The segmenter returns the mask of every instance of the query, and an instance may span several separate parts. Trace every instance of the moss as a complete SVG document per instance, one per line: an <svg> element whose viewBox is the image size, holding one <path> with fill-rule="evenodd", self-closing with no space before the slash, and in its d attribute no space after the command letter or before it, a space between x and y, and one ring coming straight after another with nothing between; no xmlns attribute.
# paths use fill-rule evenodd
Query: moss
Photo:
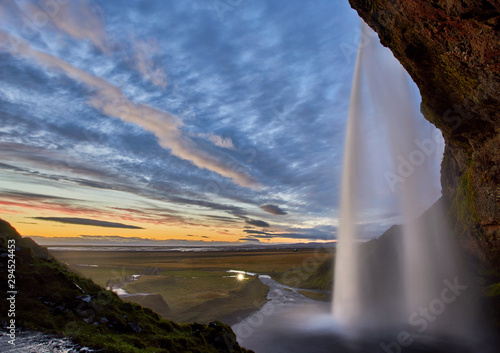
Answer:
<svg viewBox="0 0 500 353"><path fill-rule="evenodd" d="M486 291L486 295L490 297L500 297L500 283L496 283L489 286L488 287Z"/></svg>
<svg viewBox="0 0 500 353"><path fill-rule="evenodd" d="M447 81L443 86L446 90L449 87L453 87L452 94L460 98L456 101L461 101L472 100L472 102L477 104L480 101L473 95L471 95L475 90L478 85L478 80L473 78L465 73L463 69L462 70L448 61L449 60L445 57L441 57L439 61L443 64L436 68L436 80L444 76Z"/></svg>
<svg viewBox="0 0 500 353"><path fill-rule="evenodd" d="M472 163L469 163L469 167L463 174L461 178L460 183L450 209L449 219L455 220L454 234L460 238L462 238L467 235L477 235L476 227L480 222L479 216L476 208L474 194L473 182Z"/></svg>

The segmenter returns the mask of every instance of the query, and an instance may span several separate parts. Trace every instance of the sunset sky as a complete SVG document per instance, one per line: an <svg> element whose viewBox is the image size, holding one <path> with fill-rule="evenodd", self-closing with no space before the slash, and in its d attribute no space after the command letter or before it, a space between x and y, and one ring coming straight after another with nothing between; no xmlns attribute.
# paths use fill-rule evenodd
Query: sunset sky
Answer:
<svg viewBox="0 0 500 353"><path fill-rule="evenodd" d="M27 1L1 0L0 11L0 217L12 223L22 234L59 237L108 236L118 241L125 238L174 239L198 241L296 242L334 240L336 235L343 145L351 84L360 32L359 19L346 1L185 0L181 1ZM364 224L368 234L376 235L395 222L394 215L375 215Z"/></svg>

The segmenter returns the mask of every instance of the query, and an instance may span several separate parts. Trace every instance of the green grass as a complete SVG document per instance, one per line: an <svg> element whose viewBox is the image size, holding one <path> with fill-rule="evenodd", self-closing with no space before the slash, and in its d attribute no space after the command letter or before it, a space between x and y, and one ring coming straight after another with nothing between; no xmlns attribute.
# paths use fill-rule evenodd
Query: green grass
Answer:
<svg viewBox="0 0 500 353"><path fill-rule="evenodd" d="M306 289L315 289L331 291L333 286L333 275L334 253L333 251L319 253L313 253L308 257L304 258L302 262L288 270L281 273L273 273L272 278L278 282L291 287Z"/></svg>
<svg viewBox="0 0 500 353"><path fill-rule="evenodd" d="M235 291L230 291L224 296L202 301L200 304L189 308L182 312L172 315L171 319L181 322L186 322L195 321L205 323L215 319L226 323L232 325L243 320L251 313L259 309L267 301L266 297L269 290L268 286L263 284L258 278L252 277L242 282L241 288Z"/></svg>
<svg viewBox="0 0 500 353"><path fill-rule="evenodd" d="M319 292L315 292L304 290L300 290L297 292L311 299L319 301L323 301L328 302L332 300L332 294L330 293Z"/></svg>
<svg viewBox="0 0 500 353"><path fill-rule="evenodd" d="M129 251L117 252L95 251L53 251L54 255L60 260L71 265L84 264L98 265L100 267L77 267L79 271L92 277L103 268L111 275L116 274L120 275L129 270L141 271L145 269L157 268L168 271L223 271L234 269L250 272L271 274L284 272L301 265L307 259L329 253L329 249L306 249L295 252L288 249L278 250L274 250L207 252L141 252Z"/></svg>
<svg viewBox="0 0 500 353"><path fill-rule="evenodd" d="M206 322L216 319L221 321L233 323L237 318L256 310L265 302L268 288L255 278L249 277L243 281L238 281L228 270L239 270L262 274L268 274L279 279L291 271L304 272L307 278L312 273L304 270L310 268L304 265L317 258L332 258L329 249L300 249L296 252L290 249L211 252L147 252L53 251L56 257L89 278L104 286L111 278L118 284L121 278L156 268L160 270L158 275L144 275L137 281L125 284L122 288L131 293L156 293L161 295L171 309L168 314L162 314L168 318L181 322L197 321ZM77 266L80 264L97 265L98 267Z"/></svg>
<svg viewBox="0 0 500 353"><path fill-rule="evenodd" d="M227 296L229 292L240 290L244 284L235 278L223 277L222 275L216 276L203 276L195 278L189 277L174 277L162 275L156 276L144 276L138 281L126 285L122 288L131 293L157 293L162 295L174 312L179 312L201 303L209 299L213 299Z"/></svg>

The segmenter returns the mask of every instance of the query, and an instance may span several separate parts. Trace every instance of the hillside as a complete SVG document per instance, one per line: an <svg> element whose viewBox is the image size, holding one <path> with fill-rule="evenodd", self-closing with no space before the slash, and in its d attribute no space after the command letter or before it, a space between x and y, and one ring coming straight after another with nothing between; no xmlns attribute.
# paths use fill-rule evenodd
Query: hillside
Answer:
<svg viewBox="0 0 500 353"><path fill-rule="evenodd" d="M15 327L54 334L70 338L76 343L106 352L126 353L149 352L165 353L186 352L210 353L223 352L250 352L239 346L230 327L220 322L212 322L208 325L194 324L177 324L171 321L161 319L159 315L139 305L122 301L117 295L76 274L54 259L47 251L28 238L24 238L7 222L0 219L0 278L2 293L12 290L18 291L15 297ZM0 305L2 331L6 331L9 324L7 315L10 303L6 300L1 300ZM8 272L9 258L12 252L15 256L15 271ZM6 288L8 283L8 279L15 279L15 288Z"/></svg>
<svg viewBox="0 0 500 353"><path fill-rule="evenodd" d="M462 275L468 277L468 281L479 291L473 294L472 299L478 303L477 307L482 309L486 316L481 318L494 326L500 331L500 274L497 267L487 267L465 249L457 247L456 252L460 253ZM392 279L400 269L397 266L398 251L401 247L402 235L402 226L394 225L379 237L359 245L362 256L362 266L367 266L377 273L380 279L378 286L391 288L394 281ZM451 210L450 200L442 197L416 221L426 226L423 236L438 237L442 236L441 231L447 228L452 230L452 237L456 239L460 236L450 225L454 223L454 215L452 211L448 211L447 215L443 217L441 210ZM323 263L305 280L301 283L300 287L324 290L330 290L333 286L333 271L334 261L328 260ZM366 294L371 296L376 295L373 290L366 290ZM394 293L397 294L397 288L394 288Z"/></svg>

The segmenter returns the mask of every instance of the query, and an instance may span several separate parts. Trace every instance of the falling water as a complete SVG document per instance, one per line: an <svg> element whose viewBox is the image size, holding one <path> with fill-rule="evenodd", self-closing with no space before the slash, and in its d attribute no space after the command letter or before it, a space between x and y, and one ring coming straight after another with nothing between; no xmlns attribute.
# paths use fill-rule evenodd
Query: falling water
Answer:
<svg viewBox="0 0 500 353"><path fill-rule="evenodd" d="M439 196L440 192L431 187L436 171L432 167L432 159L442 146L432 128L416 111L410 78L399 63L386 48L382 47L369 28L365 26L363 33L372 33L360 44L351 94L343 167L339 234L336 259L333 310L334 317L343 330L350 333L408 328L410 334L464 337L472 334L471 308L463 309L467 290L473 291L467 283L468 277L458 261L444 221L445 217L438 204L432 208L432 214L419 217ZM378 208L394 208L402 226L398 236L378 240L378 245L361 245L364 218ZM455 303L460 298L463 304Z"/></svg>
<svg viewBox="0 0 500 353"><path fill-rule="evenodd" d="M356 229L356 203L359 178L358 163L359 159L357 146L361 145L359 129L355 129L359 125L360 111L360 69L363 51L360 46L356 63L350 102L344 157L342 180L340 222L341 226L339 230L335 272L335 294L333 304L335 318L348 329L361 320L362 315L359 296L360 272L358 268L355 239Z"/></svg>
<svg viewBox="0 0 500 353"><path fill-rule="evenodd" d="M442 200L437 201L440 196L439 179L439 163L443 153L443 143L441 134L418 113L418 93L410 78L388 49L381 47L375 33L365 26L356 64L349 111L343 166L340 219L335 268L333 314L321 303L301 306L264 305L266 314L255 317L242 325L233 327L243 345L259 353L293 352L298 353L418 353L486 353L497 352L497 346L486 342L479 332L475 291L468 272L458 259L454 241L449 239ZM397 223L404 226L393 227L377 239L367 242L362 241L381 234L380 223L387 227ZM279 291L273 294L280 298L284 295ZM245 335L239 331L246 328Z"/></svg>

